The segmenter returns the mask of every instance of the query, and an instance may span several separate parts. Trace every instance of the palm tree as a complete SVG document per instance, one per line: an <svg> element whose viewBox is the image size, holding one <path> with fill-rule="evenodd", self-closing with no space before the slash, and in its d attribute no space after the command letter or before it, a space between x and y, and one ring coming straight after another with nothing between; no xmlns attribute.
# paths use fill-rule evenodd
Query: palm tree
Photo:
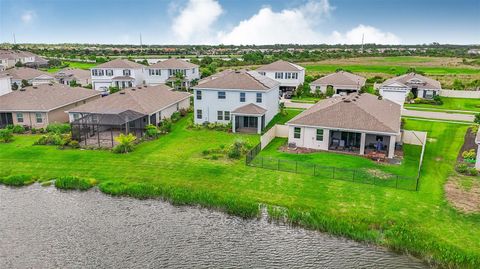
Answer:
<svg viewBox="0 0 480 269"><path fill-rule="evenodd" d="M114 152L119 153L127 153L133 151L134 147L134 142L136 139L136 138L133 134L123 135L125 134L121 134L113 139L119 144L114 148Z"/></svg>

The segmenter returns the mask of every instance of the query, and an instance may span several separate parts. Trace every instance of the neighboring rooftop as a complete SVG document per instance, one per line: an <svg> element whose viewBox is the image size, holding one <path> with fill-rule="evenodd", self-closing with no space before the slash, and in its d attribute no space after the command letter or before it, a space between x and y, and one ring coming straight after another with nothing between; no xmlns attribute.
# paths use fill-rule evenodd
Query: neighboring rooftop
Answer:
<svg viewBox="0 0 480 269"><path fill-rule="evenodd" d="M60 84L42 84L37 86L31 86L11 92L7 94L0 96L0 111L25 111L46 112L77 102L99 95L101 94L93 90L76 87L74 88Z"/></svg>
<svg viewBox="0 0 480 269"><path fill-rule="evenodd" d="M198 65L191 63L187 61L174 58L173 58L168 59L163 61L160 61L146 68L170 69L185 69L196 68L199 66Z"/></svg>
<svg viewBox="0 0 480 269"><path fill-rule="evenodd" d="M80 69L67 68L61 70L56 73L55 72L55 77L72 77L78 79L89 79L91 75L90 72L91 71Z"/></svg>
<svg viewBox="0 0 480 269"><path fill-rule="evenodd" d="M336 86L334 85L349 86L360 86L360 87L364 85L366 80L364 77L344 71L340 71L338 72L332 73L318 79L310 83L312 85L329 85Z"/></svg>
<svg viewBox="0 0 480 269"><path fill-rule="evenodd" d="M217 73L211 75L207 77L203 78L198 81L198 85L203 83L217 78L225 75L232 72L234 72L236 71L231 69L227 69L222 71L221 71Z"/></svg>
<svg viewBox="0 0 480 269"><path fill-rule="evenodd" d="M49 73L39 70L31 68L25 67L17 67L9 69L8 69L4 71L0 72L0 74L4 74L9 75L12 79L17 80L30 80L37 77L42 76L42 75L50 77L53 79L53 76Z"/></svg>
<svg viewBox="0 0 480 269"><path fill-rule="evenodd" d="M260 67L255 70L260 71L299 71L304 70L304 68L298 65L282 60L279 60L274 62Z"/></svg>
<svg viewBox="0 0 480 269"><path fill-rule="evenodd" d="M73 109L67 112L89 113L108 114L118 114L129 110L147 115L154 113L178 102L190 97L190 94L186 92L173 91L168 87L164 85L160 85L156 86L141 86L134 88L128 88L102 98L93 101Z"/></svg>
<svg viewBox="0 0 480 269"><path fill-rule="evenodd" d="M124 59L116 59L105 63L104 63L92 68L120 68L135 69L144 68L145 66L141 64Z"/></svg>
<svg viewBox="0 0 480 269"><path fill-rule="evenodd" d="M374 95L366 93L362 94L351 94L345 97L334 97L320 101L312 107L301 113L288 122L286 124L298 125L315 126L329 128L335 128L353 130L391 133L397 134L400 132L401 114L401 106L387 99L381 99Z"/></svg>
<svg viewBox="0 0 480 269"><path fill-rule="evenodd" d="M225 72L221 74L212 75L210 80L204 79L202 83L192 88L195 89L212 89L235 90L247 90L264 91L268 91L273 88L278 86L279 82L276 81L265 76L263 76L253 71L240 70L234 71Z"/></svg>
<svg viewBox="0 0 480 269"><path fill-rule="evenodd" d="M440 82L422 75L412 72L396 77L387 80L381 84L380 83L380 87L385 86L387 86L393 83L399 83L409 87L416 87L422 89L441 89L441 85Z"/></svg>

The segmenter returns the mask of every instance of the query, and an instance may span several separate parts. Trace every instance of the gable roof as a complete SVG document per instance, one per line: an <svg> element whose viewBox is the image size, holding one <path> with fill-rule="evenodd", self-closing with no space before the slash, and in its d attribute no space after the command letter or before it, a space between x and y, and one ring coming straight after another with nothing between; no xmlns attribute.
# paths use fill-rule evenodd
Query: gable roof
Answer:
<svg viewBox="0 0 480 269"><path fill-rule="evenodd" d="M232 111L233 114L237 114L256 115L264 115L267 111L267 110L255 104L251 103L250 104L244 105L239 107Z"/></svg>
<svg viewBox="0 0 480 269"><path fill-rule="evenodd" d="M440 82L422 75L411 72L411 73L406 74L396 77L387 80L380 84L380 87L387 86L388 86L396 82L411 87L413 86L422 89L441 89L441 85ZM422 82L421 84L411 83L410 81L412 80L418 80Z"/></svg>
<svg viewBox="0 0 480 269"><path fill-rule="evenodd" d="M101 68L118 68L137 69L144 68L145 66L141 64L124 59L115 59L108 62L104 63L92 68L92 69Z"/></svg>
<svg viewBox="0 0 480 269"><path fill-rule="evenodd" d="M173 91L168 87L164 85L160 85L156 86L146 86L134 88L128 88L78 107L72 109L67 112L91 113L106 114L118 114L128 110L149 115L162 109L181 101L190 97L190 94L186 92Z"/></svg>
<svg viewBox="0 0 480 269"><path fill-rule="evenodd" d="M249 90L264 91L268 91L275 87L278 87L279 83L276 81L265 76L263 76L253 71L239 70L237 71L224 72L223 74L217 74L217 77L213 77L209 80L206 80L198 85L191 88L196 89L211 89L234 90Z"/></svg>
<svg viewBox="0 0 480 269"><path fill-rule="evenodd" d="M60 84L42 84L37 86L30 86L20 90L13 91L7 94L0 96L0 111L28 111L45 112L65 106L69 104L84 100L96 96L100 95L100 93L94 90L77 87L75 88Z"/></svg>
<svg viewBox="0 0 480 269"><path fill-rule="evenodd" d="M338 85L347 86L364 86L365 84L366 79L363 77L358 75L343 71L339 71L339 72L332 73L318 79L310 83L312 85L330 85L334 86Z"/></svg>
<svg viewBox="0 0 480 269"><path fill-rule="evenodd" d="M262 66L256 69L258 71L299 71L304 70L304 68L298 65L297 65L283 60L279 60L272 63L265 65Z"/></svg>
<svg viewBox="0 0 480 269"><path fill-rule="evenodd" d="M55 77L60 77L58 78L65 77L72 77L78 79L86 79L90 78L91 73L87 70L79 69L68 68L60 70L56 74L55 72Z"/></svg>
<svg viewBox="0 0 480 269"><path fill-rule="evenodd" d="M377 96L365 93L366 94L351 94L345 97L336 97L323 100L298 115L291 120L287 122L287 125L298 125L315 126L329 128L335 128L353 130L377 132L397 134L400 132L401 114L401 105L386 99L379 100Z"/></svg>
<svg viewBox="0 0 480 269"><path fill-rule="evenodd" d="M0 74L9 75L12 79L17 80L30 80L43 75L49 77L53 79L53 76L49 73L35 69L26 67L16 67L14 68L8 69L4 71L0 72Z"/></svg>
<svg viewBox="0 0 480 269"><path fill-rule="evenodd" d="M196 68L199 66L197 65L184 60L180 60L175 58L171 58L163 61L160 61L146 68L170 69L185 69Z"/></svg>

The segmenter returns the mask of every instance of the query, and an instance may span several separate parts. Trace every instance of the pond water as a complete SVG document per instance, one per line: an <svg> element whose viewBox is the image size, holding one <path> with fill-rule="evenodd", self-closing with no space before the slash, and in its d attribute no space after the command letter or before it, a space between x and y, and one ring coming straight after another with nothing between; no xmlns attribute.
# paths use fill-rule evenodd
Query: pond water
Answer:
<svg viewBox="0 0 480 269"><path fill-rule="evenodd" d="M215 211L194 207L179 207L157 200L141 200L109 197L96 190L84 192L58 190L53 187L42 187L36 184L28 187L14 188L0 186L0 268L274 268L426 268L424 264L414 258L371 246L317 232L270 223L264 218L257 220L245 220Z"/></svg>

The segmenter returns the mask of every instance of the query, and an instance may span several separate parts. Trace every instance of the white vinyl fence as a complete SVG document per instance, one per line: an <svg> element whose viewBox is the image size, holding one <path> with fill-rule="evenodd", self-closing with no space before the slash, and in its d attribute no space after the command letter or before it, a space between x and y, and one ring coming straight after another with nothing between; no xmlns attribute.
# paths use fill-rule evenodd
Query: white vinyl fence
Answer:
<svg viewBox="0 0 480 269"><path fill-rule="evenodd" d="M276 137L288 137L288 127L289 126L276 124L269 130L264 134L261 136L260 140L261 144L261 148L262 150Z"/></svg>
<svg viewBox="0 0 480 269"><path fill-rule="evenodd" d="M426 132L407 130L403 130L402 138L402 142L406 144L410 144L423 146L426 142L427 138L427 134Z"/></svg>
<svg viewBox="0 0 480 269"><path fill-rule="evenodd" d="M480 91L476 91L456 90L442 90L444 89L440 90L440 96L445 97L464 98L480 98Z"/></svg>

